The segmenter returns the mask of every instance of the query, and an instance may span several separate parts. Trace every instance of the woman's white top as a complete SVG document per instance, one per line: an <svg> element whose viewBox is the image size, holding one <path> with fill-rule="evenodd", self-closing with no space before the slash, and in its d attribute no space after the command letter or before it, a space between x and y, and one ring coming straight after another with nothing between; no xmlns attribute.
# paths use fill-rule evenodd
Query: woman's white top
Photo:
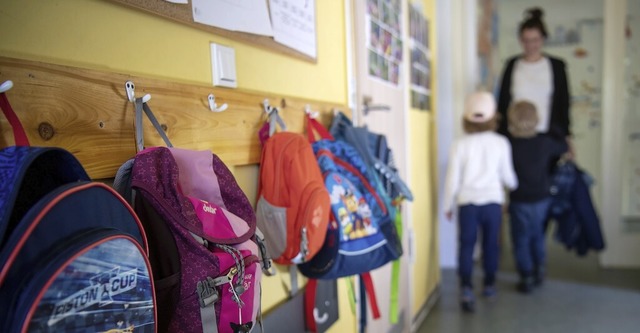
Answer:
<svg viewBox="0 0 640 333"><path fill-rule="evenodd" d="M505 200L504 186L511 190L517 188L518 181L513 167L511 145L505 137L492 131L484 132L465 135L454 142L451 150L445 185L445 192L443 206L445 212L454 210L456 204L460 206L469 204L482 205L495 203L502 204Z"/></svg>
<svg viewBox="0 0 640 333"><path fill-rule="evenodd" d="M539 60L534 62L527 62L522 59L518 59L515 64L512 76L512 103L523 100L527 100L535 105L538 113L539 121L536 129L540 133L546 133L549 129L551 109L551 104L554 87L553 86L553 78L551 62L547 57L543 57Z"/></svg>

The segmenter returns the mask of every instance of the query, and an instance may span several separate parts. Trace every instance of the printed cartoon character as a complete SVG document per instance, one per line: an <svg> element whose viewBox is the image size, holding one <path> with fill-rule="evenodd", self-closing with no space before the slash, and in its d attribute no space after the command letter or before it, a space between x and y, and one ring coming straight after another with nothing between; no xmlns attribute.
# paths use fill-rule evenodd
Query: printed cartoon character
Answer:
<svg viewBox="0 0 640 333"><path fill-rule="evenodd" d="M361 217L362 217L364 225L367 229L371 224L371 218L372 214L371 210L369 206L364 198L360 198L358 206L358 212Z"/></svg>
<svg viewBox="0 0 640 333"><path fill-rule="evenodd" d="M348 213L346 208L342 207L341 206L338 210L338 218L340 222L340 225L342 229L342 234L344 239L348 241L350 233L353 229L353 227L349 213Z"/></svg>
<svg viewBox="0 0 640 333"><path fill-rule="evenodd" d="M355 227L351 234L351 239L355 239L360 238L367 236L367 232L364 226L363 219L359 219L355 221Z"/></svg>
<svg viewBox="0 0 640 333"><path fill-rule="evenodd" d="M358 204L355 196L351 191L347 190L345 194L341 196L343 202L347 209L349 213L352 213L357 212L358 206Z"/></svg>
<svg viewBox="0 0 640 333"><path fill-rule="evenodd" d="M351 191L347 190L345 194L341 196L341 198L346 208L347 214L352 226L349 232L342 234L348 235L348 239L354 239L362 237L367 235L363 235L364 229L365 229L362 220L362 218L358 212L358 202L356 196Z"/></svg>

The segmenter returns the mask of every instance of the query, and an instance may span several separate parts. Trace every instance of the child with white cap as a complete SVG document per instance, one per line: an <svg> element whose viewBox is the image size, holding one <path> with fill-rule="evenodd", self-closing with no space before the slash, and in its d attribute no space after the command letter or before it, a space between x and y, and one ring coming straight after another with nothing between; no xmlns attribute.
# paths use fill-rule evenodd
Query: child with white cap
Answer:
<svg viewBox="0 0 640 333"><path fill-rule="evenodd" d="M476 92L466 98L463 125L465 135L455 141L452 146L446 180L443 208L449 221L453 218L453 210L457 207L459 230L458 272L461 286L461 305L464 311L473 312L475 307L475 300L472 283L473 252L479 228L481 230L484 277L483 296L492 297L496 296L495 279L498 264L499 248L498 240L502 218L502 205L505 201L504 187L513 190L517 188L517 179L513 167L510 143L505 137L495 132L498 124L495 101L492 95L486 92Z"/></svg>

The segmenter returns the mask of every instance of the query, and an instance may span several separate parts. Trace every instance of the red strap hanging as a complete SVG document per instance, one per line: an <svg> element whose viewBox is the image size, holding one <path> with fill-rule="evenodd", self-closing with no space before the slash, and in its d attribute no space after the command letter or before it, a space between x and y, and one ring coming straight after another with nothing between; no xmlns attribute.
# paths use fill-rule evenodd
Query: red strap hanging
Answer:
<svg viewBox="0 0 640 333"><path fill-rule="evenodd" d="M366 273L361 274L361 281L364 285L366 290L372 312L373 319L377 319L381 316L377 302L373 282L370 273L366 271Z"/></svg>
<svg viewBox="0 0 640 333"><path fill-rule="evenodd" d="M314 312L316 295L317 283L317 279L309 279L306 286L305 295L305 318L307 330L314 333L317 332L317 327L315 319L313 312Z"/></svg>
<svg viewBox="0 0 640 333"><path fill-rule="evenodd" d="M317 141L314 134L314 131L319 135L321 139L335 140L333 136L329 132L326 128L315 119L311 118L311 116L307 114L307 134L309 142L313 143Z"/></svg>
<svg viewBox="0 0 640 333"><path fill-rule="evenodd" d="M9 122L13 130L15 142L15 146L30 146L28 139L21 123L19 119L16 115L11 106L7 98L5 93L0 93L0 106L5 116Z"/></svg>

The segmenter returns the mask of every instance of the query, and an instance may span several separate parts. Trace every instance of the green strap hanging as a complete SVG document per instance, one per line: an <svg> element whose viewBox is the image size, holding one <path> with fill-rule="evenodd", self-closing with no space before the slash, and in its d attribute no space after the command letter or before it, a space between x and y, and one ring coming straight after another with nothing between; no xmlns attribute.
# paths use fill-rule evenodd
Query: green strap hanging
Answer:
<svg viewBox="0 0 640 333"><path fill-rule="evenodd" d="M401 266L400 257L398 259L392 262L392 270L391 283L390 298L389 319L391 324L395 324L398 322L399 312L399 296L400 278ZM394 222L396 227L399 238L402 240L403 234L403 226L400 206L399 204L396 210L395 218Z"/></svg>
<svg viewBox="0 0 640 333"><path fill-rule="evenodd" d="M343 279L347 282L347 285L349 298L349 302L351 310L354 315L356 315L356 305L355 292L355 288L353 278L354 277L350 276Z"/></svg>

